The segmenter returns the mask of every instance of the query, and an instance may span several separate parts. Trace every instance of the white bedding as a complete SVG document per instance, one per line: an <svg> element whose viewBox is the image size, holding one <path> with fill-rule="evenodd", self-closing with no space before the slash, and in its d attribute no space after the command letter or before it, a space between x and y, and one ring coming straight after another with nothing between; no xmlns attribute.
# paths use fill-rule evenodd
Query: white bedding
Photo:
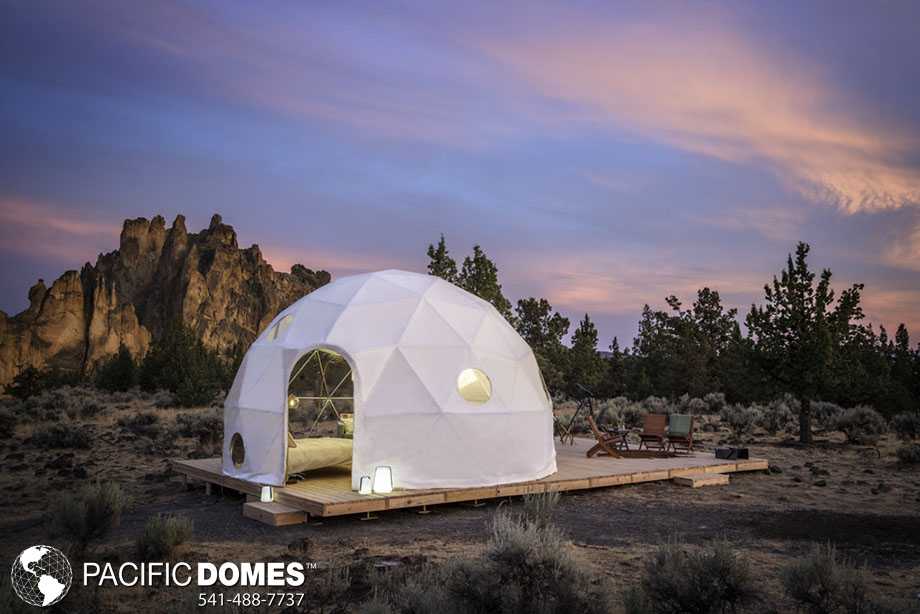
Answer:
<svg viewBox="0 0 920 614"><path fill-rule="evenodd" d="M287 458L287 469L288 475L332 466L345 466L350 465L352 458L352 439L322 437L315 438L294 439L295 447L288 447Z"/></svg>

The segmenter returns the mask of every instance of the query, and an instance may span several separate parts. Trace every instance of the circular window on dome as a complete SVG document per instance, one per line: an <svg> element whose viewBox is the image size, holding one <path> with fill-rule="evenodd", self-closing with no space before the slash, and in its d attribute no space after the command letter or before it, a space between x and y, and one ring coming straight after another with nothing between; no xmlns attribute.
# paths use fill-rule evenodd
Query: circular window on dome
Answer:
<svg viewBox="0 0 920 614"><path fill-rule="evenodd" d="M463 369L459 375L457 381L457 385L458 391L463 398L472 403L481 404L486 402L490 399L492 392L492 384L488 376L481 370L474 368Z"/></svg>
<svg viewBox="0 0 920 614"><path fill-rule="evenodd" d="M245 459L245 449L243 440L241 435L237 432L231 437L230 449L231 459L235 468L241 467Z"/></svg>

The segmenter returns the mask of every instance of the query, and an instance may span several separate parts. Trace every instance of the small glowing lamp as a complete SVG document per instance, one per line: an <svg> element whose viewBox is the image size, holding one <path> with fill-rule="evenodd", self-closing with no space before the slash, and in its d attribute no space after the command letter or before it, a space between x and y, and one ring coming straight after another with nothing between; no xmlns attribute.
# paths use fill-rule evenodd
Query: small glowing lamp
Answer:
<svg viewBox="0 0 920 614"><path fill-rule="evenodd" d="M372 480L370 476L361 476L359 484L359 488L358 492L362 495L370 495L372 492Z"/></svg>
<svg viewBox="0 0 920 614"><path fill-rule="evenodd" d="M393 488L392 471L390 466L377 466L375 469L373 481L373 492L377 494L387 494L392 492Z"/></svg>
<svg viewBox="0 0 920 614"><path fill-rule="evenodd" d="M298 404L298 399L295 395L291 394L288 398L288 406L291 410L292 409L296 408Z"/></svg>
<svg viewBox="0 0 920 614"><path fill-rule="evenodd" d="M261 488L260 501L264 503L268 503L273 501L273 491L271 486L262 486Z"/></svg>

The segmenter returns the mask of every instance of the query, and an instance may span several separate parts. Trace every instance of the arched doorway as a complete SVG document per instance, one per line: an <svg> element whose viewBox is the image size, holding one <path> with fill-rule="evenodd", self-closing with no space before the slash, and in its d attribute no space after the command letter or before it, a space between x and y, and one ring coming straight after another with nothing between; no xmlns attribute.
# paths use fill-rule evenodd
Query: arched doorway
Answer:
<svg viewBox="0 0 920 614"><path fill-rule="evenodd" d="M352 438L354 426L354 385L351 367L342 355L328 348L316 348L303 355L294 366L288 383L288 428L295 438L313 437L337 437Z"/></svg>

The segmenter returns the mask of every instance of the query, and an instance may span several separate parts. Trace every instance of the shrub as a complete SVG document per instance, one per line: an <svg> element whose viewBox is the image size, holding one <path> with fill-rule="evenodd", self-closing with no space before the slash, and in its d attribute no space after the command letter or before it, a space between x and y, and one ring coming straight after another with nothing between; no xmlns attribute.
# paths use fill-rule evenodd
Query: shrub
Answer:
<svg viewBox="0 0 920 614"><path fill-rule="evenodd" d="M833 403L824 401L811 401L810 408L814 422L821 431L831 431L835 429L837 419L844 411L842 407Z"/></svg>
<svg viewBox="0 0 920 614"><path fill-rule="evenodd" d="M836 429L844 433L848 442L856 444L873 444L877 442L880 436L886 432L887 426L884 418L873 409L867 406L858 406L845 411L836 421Z"/></svg>
<svg viewBox="0 0 920 614"><path fill-rule="evenodd" d="M695 397L690 399L686 406L688 412L696 415L707 413L708 409L708 404L700 398Z"/></svg>
<svg viewBox="0 0 920 614"><path fill-rule="evenodd" d="M746 407L737 404L724 407L720 413L721 420L727 424L731 430L734 437L738 439L748 436L752 433L759 416L759 411L756 406Z"/></svg>
<svg viewBox="0 0 920 614"><path fill-rule="evenodd" d="M892 417L891 422L891 428L897 434L900 439L907 441L920 438L920 412L903 412Z"/></svg>
<svg viewBox="0 0 920 614"><path fill-rule="evenodd" d="M52 510L51 515L52 529L72 542L80 553L84 551L89 543L106 535L111 529L119 524L122 513L127 506L127 499L119 485L111 483L96 483L85 487L77 495L71 494L65 495Z"/></svg>
<svg viewBox="0 0 920 614"><path fill-rule="evenodd" d="M901 445L896 451L896 455L899 461L903 464L920 464L920 444L914 443Z"/></svg>
<svg viewBox="0 0 920 614"><path fill-rule="evenodd" d="M859 614L876 610L869 590L866 575L864 571L853 566L849 560L839 557L833 545L816 546L808 556L790 563L782 572L782 582L786 595L807 612L814 614L825 614L838 613Z"/></svg>
<svg viewBox="0 0 920 614"><path fill-rule="evenodd" d="M552 525L553 515L560 499L560 493L555 492L541 494L525 495L523 502L522 521L529 526L535 526L541 529L546 529Z"/></svg>
<svg viewBox="0 0 920 614"><path fill-rule="evenodd" d="M646 566L639 588L626 593L627 612L650 612L656 614L669 614L673 613L702 614L731 611L758 600L757 581L751 571L746 559L739 557L724 541L704 550L690 553L677 542L669 542L659 548L654 557Z"/></svg>
<svg viewBox="0 0 920 614"><path fill-rule="evenodd" d="M222 413L214 412L210 410L202 413L185 413L177 415L176 420L178 431L181 436L197 438L201 445L206 446L222 443L223 431L223 418Z"/></svg>
<svg viewBox="0 0 920 614"><path fill-rule="evenodd" d="M98 388L109 391L127 391L136 384L137 376L137 367L133 357L125 345L121 344L117 353L113 356L99 364L95 373L94 383Z"/></svg>
<svg viewBox="0 0 920 614"><path fill-rule="evenodd" d="M193 533L193 524L191 520L183 517L171 515L158 515L149 519L146 524L142 536L138 538L136 545L137 553L140 559L146 561L159 561L171 559L177 547L187 541Z"/></svg>
<svg viewBox="0 0 920 614"><path fill-rule="evenodd" d="M94 417L104 412L103 406L94 401L85 401L79 411L79 416L85 419Z"/></svg>
<svg viewBox="0 0 920 614"><path fill-rule="evenodd" d="M645 416L647 412L643 410L641 406L637 404L631 404L622 410L620 415L624 425L628 428L637 428L642 426Z"/></svg>
<svg viewBox="0 0 920 614"><path fill-rule="evenodd" d="M30 365L18 373L6 388L6 392L12 396L23 400L37 395L47 390L63 386L73 386L81 382L82 377L78 372L65 371L54 368L48 369L39 369Z"/></svg>
<svg viewBox="0 0 920 614"><path fill-rule="evenodd" d="M669 413L669 404L667 400L663 398L654 396L649 396L642 403L648 413Z"/></svg>
<svg viewBox="0 0 920 614"><path fill-rule="evenodd" d="M175 395L167 390L158 390L151 396L151 401L154 406L158 408L166 408L175 406L177 402Z"/></svg>
<svg viewBox="0 0 920 614"><path fill-rule="evenodd" d="M703 400L706 404L708 409L707 412L711 414L719 414L723 408L727 405L726 398L724 393L708 393L703 398Z"/></svg>
<svg viewBox="0 0 920 614"><path fill-rule="evenodd" d="M765 407L758 406L757 424L771 435L775 435L779 432L795 428L798 411L797 407L798 403L797 401L793 404L788 397L784 397L775 400Z"/></svg>
<svg viewBox="0 0 920 614"><path fill-rule="evenodd" d="M568 554L564 537L556 527L548 523L548 514L556 504L556 496L541 500L534 498L525 503L523 514L515 514L505 510L498 512L493 519L491 537L483 554L475 559L452 559L440 567L427 567L420 572L389 579L389 585L377 592L386 594L394 611L406 613L492 612L499 613L535 612L554 613L583 612L589 614L610 611L609 598L593 577L581 568Z"/></svg>
<svg viewBox="0 0 920 614"><path fill-rule="evenodd" d="M7 409L0 409L0 439L9 439L13 437L15 432L15 428L18 420L15 414L11 411Z"/></svg>
<svg viewBox="0 0 920 614"><path fill-rule="evenodd" d="M117 424L124 429L135 434L154 438L161 432L160 420L159 416L152 412L141 412L133 415L120 417L117 421Z"/></svg>
<svg viewBox="0 0 920 614"><path fill-rule="evenodd" d="M48 427L35 431L32 436L32 444L40 448L48 449L51 448L64 448L89 449L91 442L91 437L87 431L72 425L55 424Z"/></svg>
<svg viewBox="0 0 920 614"><path fill-rule="evenodd" d="M153 344L141 363L138 374L138 380L142 388L150 392L163 389L174 393L179 404L184 406L207 405L221 389L229 387L229 381L232 375L226 365L216 353L206 348L192 331L179 322L171 324Z"/></svg>

